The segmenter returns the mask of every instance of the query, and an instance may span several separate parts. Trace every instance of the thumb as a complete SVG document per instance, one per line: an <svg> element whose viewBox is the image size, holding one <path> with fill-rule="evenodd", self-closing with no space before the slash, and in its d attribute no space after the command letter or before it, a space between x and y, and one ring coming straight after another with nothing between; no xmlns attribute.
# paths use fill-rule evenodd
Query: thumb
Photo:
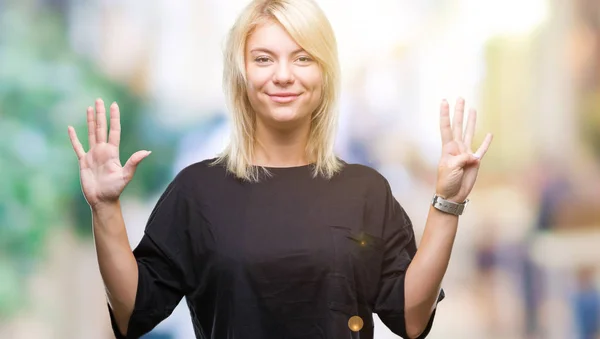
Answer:
<svg viewBox="0 0 600 339"><path fill-rule="evenodd" d="M124 175L127 180L131 180L136 170L136 169L140 162L150 154L151 154L151 151L142 150L135 153L128 159L123 169L124 169Z"/></svg>
<svg viewBox="0 0 600 339"><path fill-rule="evenodd" d="M466 166L477 163L479 159L476 155L469 153L464 153L453 157L451 161L450 162L450 166L453 168L463 168Z"/></svg>

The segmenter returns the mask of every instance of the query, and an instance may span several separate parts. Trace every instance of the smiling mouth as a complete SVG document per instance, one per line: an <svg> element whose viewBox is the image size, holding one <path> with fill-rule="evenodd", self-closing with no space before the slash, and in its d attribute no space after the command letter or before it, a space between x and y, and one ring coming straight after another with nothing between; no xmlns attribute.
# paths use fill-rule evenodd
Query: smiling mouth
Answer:
<svg viewBox="0 0 600 339"><path fill-rule="evenodd" d="M284 94L280 95L268 95L271 99L273 101L277 103L287 103L295 101L299 96L300 95L294 94Z"/></svg>

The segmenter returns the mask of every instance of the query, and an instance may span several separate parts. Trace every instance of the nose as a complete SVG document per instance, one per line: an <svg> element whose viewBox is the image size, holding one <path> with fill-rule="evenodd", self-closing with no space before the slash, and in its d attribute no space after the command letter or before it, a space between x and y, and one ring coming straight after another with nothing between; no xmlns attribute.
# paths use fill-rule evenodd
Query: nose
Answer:
<svg viewBox="0 0 600 339"><path fill-rule="evenodd" d="M273 81L275 84L284 85L292 84L294 81L294 77L293 72L290 66L287 62L282 62L277 65L273 77Z"/></svg>

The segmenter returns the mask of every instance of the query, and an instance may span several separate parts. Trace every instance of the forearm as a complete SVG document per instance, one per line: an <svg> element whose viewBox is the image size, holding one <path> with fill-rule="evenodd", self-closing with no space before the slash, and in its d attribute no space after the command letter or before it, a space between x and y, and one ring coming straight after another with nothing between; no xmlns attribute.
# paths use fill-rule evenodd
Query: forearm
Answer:
<svg viewBox="0 0 600 339"><path fill-rule="evenodd" d="M115 317L118 327L124 335L127 331L128 322L134 307L138 282L138 267L130 246L119 202L97 206L92 209L93 231L96 249L100 272L104 283L109 303Z"/></svg>
<svg viewBox="0 0 600 339"><path fill-rule="evenodd" d="M431 206L429 212L423 236L416 254L408 268L405 279L405 318L407 331L411 338L416 337L424 330L436 305L441 287L441 283L446 272L458 226L458 217L439 211Z"/></svg>

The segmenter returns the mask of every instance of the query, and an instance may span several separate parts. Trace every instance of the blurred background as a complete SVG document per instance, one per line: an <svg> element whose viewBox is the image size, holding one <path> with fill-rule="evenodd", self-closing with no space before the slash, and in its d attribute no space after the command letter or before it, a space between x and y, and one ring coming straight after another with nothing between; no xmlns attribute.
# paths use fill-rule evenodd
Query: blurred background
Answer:
<svg viewBox="0 0 600 339"><path fill-rule="evenodd" d="M420 238L433 189L440 146L437 111L442 97L453 103L459 95L479 111L476 146L489 131L496 137L485 159L468 208L461 221L450 266L444 282L447 297L440 305L430 338L600 338L600 0L344 0L317 0L329 17L337 35L343 71L343 89L337 151L346 161L373 166L387 177L399 202L408 210ZM47 338L113 339L91 234L91 215L80 189L77 161L67 135L67 125L73 125L86 145L85 110L100 96L108 104L117 100L122 111L122 163L139 148L152 150L121 198L132 247L140 240L148 215L167 184L180 169L196 161L214 157L227 143L229 124L221 90L222 50L225 33L247 0L0 0L0 338L20 339ZM144 338L149 339L193 339L188 310L181 304L171 316ZM376 339L397 338L376 318Z"/></svg>

